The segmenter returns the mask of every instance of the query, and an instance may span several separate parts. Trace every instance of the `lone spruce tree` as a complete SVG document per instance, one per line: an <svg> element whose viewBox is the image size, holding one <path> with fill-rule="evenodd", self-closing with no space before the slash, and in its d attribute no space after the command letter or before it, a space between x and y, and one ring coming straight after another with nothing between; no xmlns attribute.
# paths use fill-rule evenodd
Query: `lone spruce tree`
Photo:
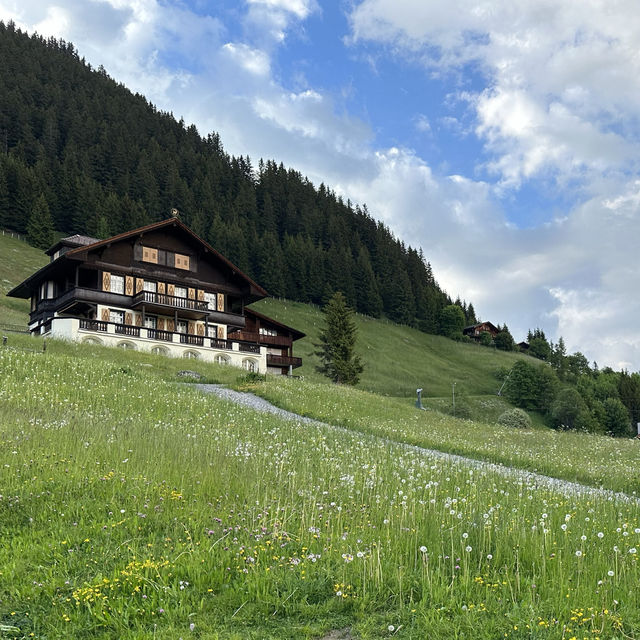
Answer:
<svg viewBox="0 0 640 640"><path fill-rule="evenodd" d="M355 385L358 381L363 368L361 360L354 352L357 335L357 329L352 316L352 310L348 307L345 296L340 292L336 292L330 299L324 309L325 325L320 335L320 342L315 353L321 360L321 365L316 367L318 371L322 373L337 383Z"/></svg>

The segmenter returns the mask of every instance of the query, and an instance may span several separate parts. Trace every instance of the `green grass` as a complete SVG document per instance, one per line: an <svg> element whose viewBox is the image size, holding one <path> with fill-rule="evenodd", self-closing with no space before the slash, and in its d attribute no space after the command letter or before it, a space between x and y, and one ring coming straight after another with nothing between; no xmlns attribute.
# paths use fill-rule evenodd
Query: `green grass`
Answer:
<svg viewBox="0 0 640 640"><path fill-rule="evenodd" d="M174 382L180 361L50 341L44 354L36 340L12 335L12 346L0 350L0 634L8 638L230 639L321 638L330 631L350 627L354 638L619 638L640 638L639 566L640 510L637 503L604 499L596 495L566 497L531 483L429 457L398 444L354 431L327 430L253 413ZM354 429L370 419L378 402L379 422L399 440L411 439L415 429L429 427L435 432L474 426L433 412L409 411L410 401L376 396L360 391L291 380L270 380L262 387L313 404L313 412L347 416ZM605 457L604 440L576 438L564 457ZM189 362L211 380L238 381L238 370Z"/></svg>
<svg viewBox="0 0 640 640"><path fill-rule="evenodd" d="M454 382L469 395L496 395L502 382L495 375L500 368L510 368L518 359L530 357L515 353L507 353L473 344L457 343L444 337L425 334L415 329L360 315L355 315L358 332L357 350L365 365L359 388L388 396L415 397L416 388L423 388L423 397L450 397ZM323 322L321 310L311 305L267 298L251 306L255 309L304 332L306 337L294 343L294 352L303 358L303 366L294 372L312 381L321 381L322 377L313 368L318 361L313 353Z"/></svg>

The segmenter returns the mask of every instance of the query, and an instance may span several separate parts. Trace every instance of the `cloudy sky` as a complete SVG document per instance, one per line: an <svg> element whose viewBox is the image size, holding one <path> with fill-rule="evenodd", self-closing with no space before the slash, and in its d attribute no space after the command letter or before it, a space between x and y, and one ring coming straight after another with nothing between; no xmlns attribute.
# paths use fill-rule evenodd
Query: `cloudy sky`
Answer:
<svg viewBox="0 0 640 640"><path fill-rule="evenodd" d="M508 324L517 341L525 337L527 329L541 326L554 341L562 334L570 351L580 351L600 364L640 371L640 305L637 243L640 239L640 157L636 152L640 129L640 25L634 0L313 0L0 0L0 17L28 30L69 40L93 66L103 65L111 76L206 133L218 131L229 153L276 159L361 204L409 244L422 247L441 285L452 295L472 301L482 319Z"/></svg>

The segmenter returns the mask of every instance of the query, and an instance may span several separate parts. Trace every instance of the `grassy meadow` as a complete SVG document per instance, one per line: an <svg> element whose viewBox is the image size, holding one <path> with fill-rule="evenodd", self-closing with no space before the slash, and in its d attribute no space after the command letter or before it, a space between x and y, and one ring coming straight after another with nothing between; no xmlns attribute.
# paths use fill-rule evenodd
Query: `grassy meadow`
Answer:
<svg viewBox="0 0 640 640"><path fill-rule="evenodd" d="M0 633L7 638L229 639L328 638L332 631L350 629L350 638L636 638L640 636L639 568L640 510L636 499L615 499L594 493L567 496L538 486L527 476L509 478L493 470L434 458L401 443L413 441L419 426L402 410L409 402L388 398L379 408L381 424L394 431L392 441L362 433L357 420L370 421L372 394L293 380L271 380L259 391L289 405L298 383L298 397L314 404L308 412L336 416L349 404L352 431L326 429L258 414L177 383L180 360L49 341L44 353L38 340L12 335L10 346L0 349L0 540ZM439 414L414 411L424 426L433 421L433 432L461 431L472 424ZM189 362L210 380L246 385L239 370ZM564 457L600 457L606 440L573 440Z"/></svg>

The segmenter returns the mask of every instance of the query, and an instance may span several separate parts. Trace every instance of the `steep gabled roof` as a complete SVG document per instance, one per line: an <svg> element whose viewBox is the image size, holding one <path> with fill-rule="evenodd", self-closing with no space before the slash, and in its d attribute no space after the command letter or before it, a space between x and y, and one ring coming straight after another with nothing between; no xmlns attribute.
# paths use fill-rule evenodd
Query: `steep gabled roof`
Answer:
<svg viewBox="0 0 640 640"><path fill-rule="evenodd" d="M268 296L268 293L259 285L204 240L197 235L187 226L177 218L170 218L159 222L154 223L129 231L122 233L112 237L70 250L65 255L72 258L86 252L124 240L135 236L173 226L178 228L204 247L210 253L224 263L230 270L238 275L248 283L259 295Z"/></svg>
<svg viewBox="0 0 640 640"><path fill-rule="evenodd" d="M45 252L48 255L52 255L59 249L64 246L73 247L78 247L93 244L100 241L100 239L78 234L74 234L74 235L62 238Z"/></svg>
<svg viewBox="0 0 640 640"><path fill-rule="evenodd" d="M291 333L294 341L302 338L307 335L302 332L289 326L279 322L270 317L260 313L249 307L245 307L245 315L251 315L274 325L282 329Z"/></svg>
<svg viewBox="0 0 640 640"><path fill-rule="evenodd" d="M500 330L494 325L488 321L483 321L485 322L480 322L473 325L468 326L463 329L463 333L470 332L473 330L483 326L486 326L493 330L498 334Z"/></svg>

